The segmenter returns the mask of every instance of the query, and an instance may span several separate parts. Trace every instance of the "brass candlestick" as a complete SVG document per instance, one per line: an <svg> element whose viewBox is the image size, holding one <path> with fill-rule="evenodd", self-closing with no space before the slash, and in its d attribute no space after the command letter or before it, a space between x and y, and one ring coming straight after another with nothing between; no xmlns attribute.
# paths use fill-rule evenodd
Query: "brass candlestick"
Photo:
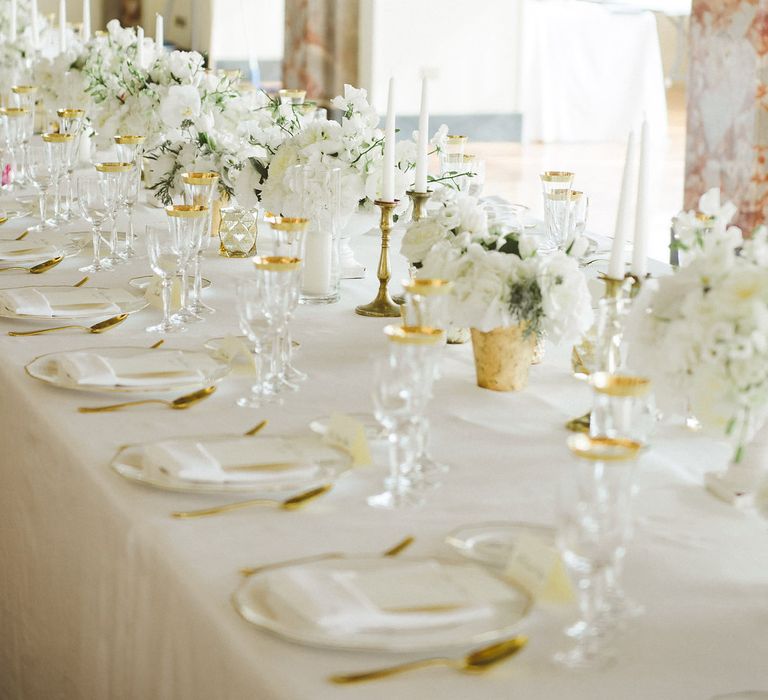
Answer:
<svg viewBox="0 0 768 700"><path fill-rule="evenodd" d="M629 291L630 300L636 298L640 292L645 281L651 278L651 274L646 274L646 276L642 278L639 277L633 273L627 273L625 279L631 280L631 285Z"/></svg>
<svg viewBox="0 0 768 700"><path fill-rule="evenodd" d="M618 279L609 277L600 273L599 278L605 285L605 291L604 298L617 298L621 296L626 277Z"/></svg>
<svg viewBox="0 0 768 700"><path fill-rule="evenodd" d="M420 221L424 213L426 204L431 196L432 192L429 190L426 192L408 191L407 193L412 201L413 210L412 211L412 220L415 222Z"/></svg>
<svg viewBox="0 0 768 700"><path fill-rule="evenodd" d="M377 274L379 282L379 290L374 300L366 305L357 306L355 310L357 314L370 317L400 317L401 313L400 308L392 299L387 288L391 276L389 258L389 238L392 226L392 214L399 201L390 201L376 200L375 203L381 210L380 228L381 232L381 249Z"/></svg>

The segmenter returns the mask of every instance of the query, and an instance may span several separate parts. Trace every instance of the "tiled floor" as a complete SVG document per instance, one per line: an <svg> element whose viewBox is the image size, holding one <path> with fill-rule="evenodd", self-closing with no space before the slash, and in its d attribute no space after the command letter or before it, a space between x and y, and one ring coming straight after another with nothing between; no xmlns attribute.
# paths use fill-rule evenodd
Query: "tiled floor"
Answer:
<svg viewBox="0 0 768 700"><path fill-rule="evenodd" d="M542 203L538 174L545 170L569 170L576 173L576 186L590 197L589 230L612 237L624 163L625 143L541 144L497 143L477 144L468 149L486 160L486 182L484 194L505 196L509 200L529 205L537 216L541 216ZM669 114L668 142L664 151L657 153L652 172L653 207L650 256L662 260L668 260L668 251L670 220L681 208L683 195L685 136L685 96L683 88L675 87L668 92Z"/></svg>

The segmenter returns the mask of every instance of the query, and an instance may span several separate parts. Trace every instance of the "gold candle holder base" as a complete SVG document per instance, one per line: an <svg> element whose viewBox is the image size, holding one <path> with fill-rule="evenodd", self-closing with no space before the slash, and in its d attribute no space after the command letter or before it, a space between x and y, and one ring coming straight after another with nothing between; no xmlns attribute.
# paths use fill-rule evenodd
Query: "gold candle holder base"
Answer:
<svg viewBox="0 0 768 700"><path fill-rule="evenodd" d="M627 273L625 279L631 280L631 285L629 291L629 295L631 299L635 299L640 292L645 281L651 278L651 274L647 274L643 279L632 273Z"/></svg>
<svg viewBox="0 0 768 700"><path fill-rule="evenodd" d="M604 298L617 298L621 296L623 287L625 283L626 277L618 279L609 277L601 273L598 278L605 284L605 291Z"/></svg>
<svg viewBox="0 0 768 700"><path fill-rule="evenodd" d="M401 307L393 301L388 291L388 284L391 277L389 258L389 238L392 226L392 214L399 201L388 202L376 199L375 203L381 210L380 228L381 232L381 249L377 273L379 284L379 290L373 301L368 304L357 306L355 312L360 315L368 317L401 317Z"/></svg>
<svg viewBox="0 0 768 700"><path fill-rule="evenodd" d="M419 192L411 190L406 193L412 201L412 221L416 222L420 221L425 212L426 205L431 196L432 192L431 190L427 190L427 192Z"/></svg>

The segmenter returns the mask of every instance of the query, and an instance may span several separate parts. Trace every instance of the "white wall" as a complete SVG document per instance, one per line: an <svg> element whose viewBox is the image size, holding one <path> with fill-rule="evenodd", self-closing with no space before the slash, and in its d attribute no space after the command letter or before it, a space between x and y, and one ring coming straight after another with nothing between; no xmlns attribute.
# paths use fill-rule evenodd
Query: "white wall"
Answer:
<svg viewBox="0 0 768 700"><path fill-rule="evenodd" d="M426 74L432 78L430 89L430 110L436 114L487 114L516 112L518 107L519 33L522 0L361 0L360 43L360 83L368 89L375 108L381 113L386 112L386 93L389 76L395 76L397 83L397 111L403 114L418 114L421 75Z"/></svg>

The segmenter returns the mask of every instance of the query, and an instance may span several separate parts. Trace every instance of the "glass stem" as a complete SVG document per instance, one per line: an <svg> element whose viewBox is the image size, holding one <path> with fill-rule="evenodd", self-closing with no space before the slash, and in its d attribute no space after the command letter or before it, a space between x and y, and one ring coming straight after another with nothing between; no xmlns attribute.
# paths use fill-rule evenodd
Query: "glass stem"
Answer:
<svg viewBox="0 0 768 700"><path fill-rule="evenodd" d="M126 251L128 255L134 255L134 238L135 234L134 229L134 205L131 204L127 206L128 212L128 228L126 240Z"/></svg>
<svg viewBox="0 0 768 700"><path fill-rule="evenodd" d="M163 324L166 328L172 325L171 318L171 300L172 280L170 276L167 275L162 277L161 288L161 293L163 308Z"/></svg>
<svg viewBox="0 0 768 700"><path fill-rule="evenodd" d="M280 330L276 330L272 345L271 370L271 379L275 387L275 391L279 391L279 387L283 374L283 350L282 335Z"/></svg>
<svg viewBox="0 0 768 700"><path fill-rule="evenodd" d="M112 257L117 257L118 248L117 239L117 214L116 212L111 215L111 221L110 246L112 253Z"/></svg>
<svg viewBox="0 0 768 700"><path fill-rule="evenodd" d="M94 225L92 229L93 262L95 267L99 267L101 262L100 258L101 230L99 226Z"/></svg>
<svg viewBox="0 0 768 700"><path fill-rule="evenodd" d="M196 304L200 302L202 290L201 263L202 251L198 251L195 259L194 294L194 300Z"/></svg>
<svg viewBox="0 0 768 700"><path fill-rule="evenodd" d="M187 309L188 303L188 264L181 265L181 279L180 302L180 306L181 310Z"/></svg>
<svg viewBox="0 0 768 700"><path fill-rule="evenodd" d="M39 211L41 223L41 226L44 226L46 221L47 205L46 198L47 200L47 188L40 188L40 195L38 201Z"/></svg>

